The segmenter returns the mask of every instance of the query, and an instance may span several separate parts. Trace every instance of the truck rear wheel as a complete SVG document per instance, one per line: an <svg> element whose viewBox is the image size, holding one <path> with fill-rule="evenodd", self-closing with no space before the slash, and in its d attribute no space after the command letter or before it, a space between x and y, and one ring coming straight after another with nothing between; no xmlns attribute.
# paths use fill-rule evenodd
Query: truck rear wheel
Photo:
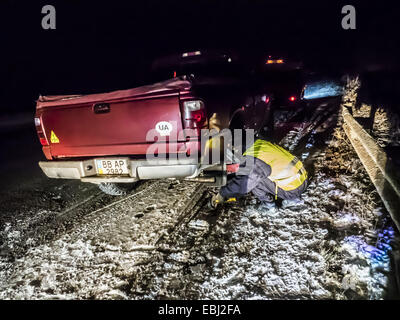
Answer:
<svg viewBox="0 0 400 320"><path fill-rule="evenodd" d="M126 194L134 188L134 184L132 183L112 183L106 182L108 183L101 183L98 185L100 190L109 195L116 196L126 195Z"/></svg>

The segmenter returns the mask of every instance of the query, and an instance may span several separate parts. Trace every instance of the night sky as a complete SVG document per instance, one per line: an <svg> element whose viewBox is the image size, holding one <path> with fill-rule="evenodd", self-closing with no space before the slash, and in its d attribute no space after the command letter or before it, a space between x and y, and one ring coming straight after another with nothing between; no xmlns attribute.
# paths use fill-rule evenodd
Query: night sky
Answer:
<svg viewBox="0 0 400 320"><path fill-rule="evenodd" d="M306 65L321 72L361 72L375 68L396 69L399 52L399 29L400 13L391 2L319 1L164 1L108 1L104 2L71 0L67 1L3 1L1 5L0 34L2 56L0 64L1 84L0 90L1 98L0 106L5 113L32 109L39 94L61 94L98 92L127 88L150 82L149 65L155 57L170 53L202 48L228 48L236 50L249 57L266 55L271 52L302 59ZM357 30L343 30L341 26L341 8L348 3L356 7ZM42 16L41 9L46 3L56 7L56 30L43 30L41 26Z"/></svg>

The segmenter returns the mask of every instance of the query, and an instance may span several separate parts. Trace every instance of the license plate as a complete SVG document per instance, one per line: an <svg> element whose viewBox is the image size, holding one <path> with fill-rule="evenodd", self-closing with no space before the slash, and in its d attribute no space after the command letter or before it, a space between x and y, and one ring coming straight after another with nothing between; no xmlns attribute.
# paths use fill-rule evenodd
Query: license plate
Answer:
<svg viewBox="0 0 400 320"><path fill-rule="evenodd" d="M97 173L101 175L125 175L129 174L128 165L128 160L126 159L97 159L95 160L96 164Z"/></svg>

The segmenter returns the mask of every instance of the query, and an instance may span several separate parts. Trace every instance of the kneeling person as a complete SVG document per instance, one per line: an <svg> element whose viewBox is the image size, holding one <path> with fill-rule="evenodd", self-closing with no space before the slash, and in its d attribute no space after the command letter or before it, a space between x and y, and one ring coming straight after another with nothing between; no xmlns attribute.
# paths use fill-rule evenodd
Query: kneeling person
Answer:
<svg viewBox="0 0 400 320"><path fill-rule="evenodd" d="M279 198L285 200L293 200L298 199L308 186L307 173L302 162L289 152L283 148L273 143L259 139L243 154L246 161L241 164L238 171L233 179L229 181L227 185L222 187L219 193L212 198L211 205L214 207L228 199L237 198L251 192L264 204L272 204Z"/></svg>

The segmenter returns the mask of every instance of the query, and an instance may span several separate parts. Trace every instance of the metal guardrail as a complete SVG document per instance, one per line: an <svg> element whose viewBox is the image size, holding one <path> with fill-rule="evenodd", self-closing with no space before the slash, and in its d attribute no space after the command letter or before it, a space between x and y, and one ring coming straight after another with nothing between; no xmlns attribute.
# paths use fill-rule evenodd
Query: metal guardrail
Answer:
<svg viewBox="0 0 400 320"><path fill-rule="evenodd" d="M376 141L372 138L352 116L346 106L342 105L342 115L344 120L343 125L344 130L371 179L383 202L386 208L390 214L398 229L400 232L400 181L399 168L395 167L391 160L383 149L377 145Z"/></svg>

